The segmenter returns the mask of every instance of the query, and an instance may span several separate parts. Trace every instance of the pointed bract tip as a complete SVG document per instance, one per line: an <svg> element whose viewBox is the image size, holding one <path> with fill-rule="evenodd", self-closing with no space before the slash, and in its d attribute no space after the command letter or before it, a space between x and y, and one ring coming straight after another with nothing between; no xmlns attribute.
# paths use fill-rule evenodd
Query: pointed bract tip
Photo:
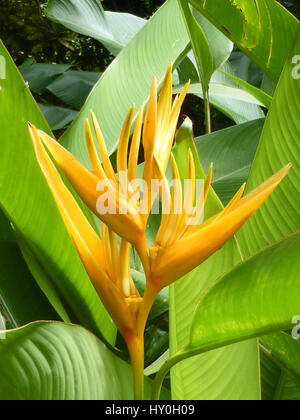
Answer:
<svg viewBox="0 0 300 420"><path fill-rule="evenodd" d="M213 172L214 164L212 161L211 163L206 177L210 179L210 183L212 178Z"/></svg>
<svg viewBox="0 0 300 420"><path fill-rule="evenodd" d="M244 182L240 189L241 195L245 192L246 187L247 183L245 182Z"/></svg>
<svg viewBox="0 0 300 420"><path fill-rule="evenodd" d="M194 162L194 158L191 148L189 148L188 151L189 162Z"/></svg>
<svg viewBox="0 0 300 420"><path fill-rule="evenodd" d="M171 61L168 66L166 74L170 74L171 73L172 75L173 69L173 62Z"/></svg>
<svg viewBox="0 0 300 420"><path fill-rule="evenodd" d="M293 166L292 163L289 163L276 173L272 176L275 177L276 177L280 179L281 180L287 175L289 171L292 167Z"/></svg>
<svg viewBox="0 0 300 420"><path fill-rule="evenodd" d="M155 76L153 76L151 86L152 90L154 87L156 90L157 84L157 77Z"/></svg>

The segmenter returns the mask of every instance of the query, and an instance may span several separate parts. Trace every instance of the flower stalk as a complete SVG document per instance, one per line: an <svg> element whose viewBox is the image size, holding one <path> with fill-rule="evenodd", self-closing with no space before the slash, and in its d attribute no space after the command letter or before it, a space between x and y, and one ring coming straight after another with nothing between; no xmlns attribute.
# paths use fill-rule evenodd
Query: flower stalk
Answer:
<svg viewBox="0 0 300 420"><path fill-rule="evenodd" d="M141 334L124 336L129 351L132 368L134 387L134 400L144 400L144 333L139 333Z"/></svg>

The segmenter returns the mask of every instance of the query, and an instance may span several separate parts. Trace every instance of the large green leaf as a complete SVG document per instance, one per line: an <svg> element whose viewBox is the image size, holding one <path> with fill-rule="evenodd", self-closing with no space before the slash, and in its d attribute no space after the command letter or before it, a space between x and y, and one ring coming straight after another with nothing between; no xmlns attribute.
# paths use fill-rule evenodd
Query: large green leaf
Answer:
<svg viewBox="0 0 300 420"><path fill-rule="evenodd" d="M19 70L32 91L38 94L42 94L47 86L51 83L60 75L67 71L71 67L70 65L58 64L33 63L33 60L28 60L18 68Z"/></svg>
<svg viewBox="0 0 300 420"><path fill-rule="evenodd" d="M218 346L291 328L293 326L292 321L296 314L300 313L300 307L299 294L294 292L300 287L300 262L299 258L300 246L300 231L267 248L245 262L239 265L224 276L202 297L194 317L191 333L190 347L207 350Z"/></svg>
<svg viewBox="0 0 300 420"><path fill-rule="evenodd" d="M189 0L192 5L196 8L213 23L241 49L266 73L275 80L280 76L287 54L287 49L291 45L296 32L299 26L298 20L292 15L278 2L274 0L257 0L253 1L245 0L241 0L233 2L229 0L218 2L214 0ZM259 11L257 14L256 5L258 6Z"/></svg>
<svg viewBox="0 0 300 420"><path fill-rule="evenodd" d="M6 328L18 327L39 319L58 320L58 316L45 297L37 285L28 268L17 244L13 230L8 220L0 209L0 316L4 316L7 322Z"/></svg>
<svg viewBox="0 0 300 420"><path fill-rule="evenodd" d="M270 106L273 98L262 90L252 85L246 81L232 74L219 70L219 71L232 80L241 88L246 92L256 99L260 104L268 109Z"/></svg>
<svg viewBox="0 0 300 420"><path fill-rule="evenodd" d="M98 40L116 55L122 49L122 45L119 41L115 39L109 27L101 2L96 0L49 0L45 12L47 17L52 20L61 24L74 31Z"/></svg>
<svg viewBox="0 0 300 420"><path fill-rule="evenodd" d="M204 92L208 89L209 82L214 71L222 65L229 57L233 47L233 45L228 38L223 35L219 30L206 19L197 10L191 10L187 0L179 0L179 2L189 35L194 53Z"/></svg>
<svg viewBox="0 0 300 420"><path fill-rule="evenodd" d="M113 152L116 147L124 120L130 106L135 103L138 109L149 97L151 80L155 74L160 82L170 61L177 61L186 48L189 42L184 23L176 0L168 0L149 21L137 35L121 52L105 72L89 97L79 116L67 131L62 138L62 144L84 163L88 164L89 160L83 137L84 121L89 115L91 108L95 111L104 134L109 152Z"/></svg>
<svg viewBox="0 0 300 420"><path fill-rule="evenodd" d="M196 139L197 149L204 169L207 174L210 164L214 162L214 169L212 186L224 204L227 204L244 182L246 182L250 171L251 166L259 141L264 123L264 119L260 119L221 130L208 135L202 136Z"/></svg>
<svg viewBox="0 0 300 420"><path fill-rule="evenodd" d="M210 352L220 347L228 346L228 350L233 343L244 342L249 339L292 328L295 314L300 313L300 307L299 294L294 292L300 287L300 262L299 258L300 246L300 230L290 236L267 248L244 262L239 264L216 281L202 296L194 314L189 343L184 350L180 350L161 368L156 381L156 389L159 389L160 382L169 369L181 361L195 363L193 356L204 353L209 357ZM236 372L228 369L227 375L231 374L241 387L243 382L237 381ZM239 366L242 370L249 366L249 360ZM195 373L191 370L191 380L195 380ZM253 370L246 372L252 380ZM239 352L235 354L237 365L239 360ZM226 389L229 393L231 388L228 381Z"/></svg>
<svg viewBox="0 0 300 420"><path fill-rule="evenodd" d="M265 346L269 349L273 357L277 359L282 366L298 381L298 385L300 389L300 341L293 338L289 335L285 333L280 333L276 334L270 335L263 337L263 342Z"/></svg>
<svg viewBox="0 0 300 420"><path fill-rule="evenodd" d="M208 41L210 49L212 54L213 62L213 69L216 70L225 63L231 54L234 46L232 42L220 31L196 9L192 8L192 12L196 19L198 23L201 27Z"/></svg>
<svg viewBox="0 0 300 420"><path fill-rule="evenodd" d="M264 104L259 97L243 87L242 90L239 85L230 78L227 74L235 76L235 70L228 61L221 68L222 72L218 71L214 72L209 86L210 94L210 103L230 118L237 124L241 124L246 122L264 117L264 113L259 105ZM195 83L190 86L189 92L203 98L203 92L200 83ZM180 90L177 86L174 91L175 93Z"/></svg>
<svg viewBox="0 0 300 420"><path fill-rule="evenodd" d="M258 87L262 83L263 75L264 77L262 70L257 67L255 63L252 62L248 56L241 51L235 50L232 54L230 58L230 63L235 70L238 77L254 86Z"/></svg>
<svg viewBox="0 0 300 420"><path fill-rule="evenodd" d="M238 41L247 47L252 48L258 44L259 40L259 35L258 30L260 23L259 11L257 10L257 6L254 1L242 0L237 0L234 2L227 0L221 2L216 2L212 0L198 0L194 1L189 1L205 15L209 16L213 22L224 31L228 37L229 33L236 42ZM218 23L222 21L222 26Z"/></svg>
<svg viewBox="0 0 300 420"><path fill-rule="evenodd" d="M209 82L214 70L214 62L212 52L207 38L202 28L194 16L187 1L185 0L178 0L191 42L192 46L195 56L202 86L205 93L208 88Z"/></svg>
<svg viewBox="0 0 300 420"><path fill-rule="evenodd" d="M265 116L263 111L258 105L240 100L236 98L223 96L223 97L216 95L212 97L213 105L215 106L236 122L238 124L257 119L262 118ZM219 70L221 70L225 72L216 71L213 75L211 81L212 85L214 83L221 84L227 86L227 89L231 87L239 89L241 87L229 77L228 78L227 73L234 75L237 73L231 63L227 61Z"/></svg>
<svg viewBox="0 0 300 420"><path fill-rule="evenodd" d="M267 401L278 400L288 400L288 401L300 399L300 389L299 384L295 382L294 378L290 376L286 370L280 368L274 361L270 354L263 350L262 349L260 353L261 361L261 371L262 393L262 399Z"/></svg>
<svg viewBox="0 0 300 420"><path fill-rule="evenodd" d="M126 46L131 40L142 28L146 24L146 20L134 15L127 13L122 13L105 11L105 16L109 27L113 35L115 40L119 41L122 47Z"/></svg>
<svg viewBox="0 0 300 420"><path fill-rule="evenodd" d="M172 386L172 398L177 399L228 400L243 399L259 399L260 396L257 341L252 341L222 349L184 361L173 368L171 372ZM188 345L190 336L190 327L197 304L204 291L222 274L241 260L235 240L231 239L224 247L202 265L170 287L170 345L171 355ZM191 135L191 126L186 125L178 132L176 145L174 152L182 175L186 177L188 149L191 148L196 159L197 167L197 178L203 178L203 172L200 165L193 139ZM205 217L209 217L221 210L222 206L215 194L211 189L206 208Z"/></svg>
<svg viewBox="0 0 300 420"><path fill-rule="evenodd" d="M52 130L59 130L67 127L78 115L78 111L73 110L68 108L50 105L38 104Z"/></svg>
<svg viewBox="0 0 300 420"><path fill-rule="evenodd" d="M87 98L90 92L99 79L101 74L97 72L77 71L71 70L67 72L56 78L52 83L47 85L47 90L57 97L65 103L73 108L80 109L83 105ZM73 87L76 86L76 89Z"/></svg>
<svg viewBox="0 0 300 420"><path fill-rule="evenodd" d="M209 87L209 95L210 103L231 119L237 124L241 124L253 120L261 118L265 116L260 106L269 108L271 101L271 97L259 89L242 80L236 75L236 71L228 60L218 70L213 73ZM189 60L190 54L188 55L180 67L179 78L181 84L184 84L190 78L193 82L189 89L189 93L194 94L202 99L204 98L203 91L198 77L193 76L196 71L194 59ZM174 88L174 93L178 93L181 89L180 85Z"/></svg>
<svg viewBox="0 0 300 420"><path fill-rule="evenodd" d="M72 30L81 34L92 37L100 42L110 51L116 56L122 49L144 25L146 21L140 17L125 13L105 12L101 4L98 0L49 0L45 12L48 18L63 25Z"/></svg>
<svg viewBox="0 0 300 420"><path fill-rule="evenodd" d="M38 107L5 48L0 44L0 53L6 60L6 79L1 81L0 110L1 151L0 158L0 203L1 207L14 225L17 232L26 242L28 248L38 261L51 280L52 284L67 306L71 319L79 320L82 324L98 334L102 334L109 340L114 341L115 329L107 313L104 309L86 273L66 230L46 181L37 163L27 126L27 120L49 133L49 129Z"/></svg>
<svg viewBox="0 0 300 420"><path fill-rule="evenodd" d="M283 166L290 162L293 166L288 175L268 200L239 233L240 244L245 255L251 255L269 244L300 228L300 211L299 202L300 180L300 121L299 117L300 109L299 97L300 93L300 82L292 77L293 66L292 57L300 52L300 31L298 31L294 44L276 90L270 110L266 120L259 146L252 167L247 187L248 191L253 189Z"/></svg>
<svg viewBox="0 0 300 420"><path fill-rule="evenodd" d="M92 334L83 328L78 326L55 323L38 322L7 333L5 340L0 341L0 400L128 400L133 399L133 385L131 367L108 350L103 343ZM146 397L148 397L152 381L146 380ZM168 397L165 392L164 398Z"/></svg>

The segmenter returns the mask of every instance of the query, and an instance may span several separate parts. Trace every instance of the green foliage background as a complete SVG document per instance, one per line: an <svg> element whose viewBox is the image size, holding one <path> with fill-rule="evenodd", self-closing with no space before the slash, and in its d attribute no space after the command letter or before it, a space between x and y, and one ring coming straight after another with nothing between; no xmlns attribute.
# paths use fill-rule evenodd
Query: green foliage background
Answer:
<svg viewBox="0 0 300 420"><path fill-rule="evenodd" d="M0 0L0 36L4 41L17 65L21 65L28 60L39 63L49 63L70 64L74 70L81 70L98 73L104 71L114 57L98 42L88 37L76 34L45 18L44 13L45 0L29 0L25 1L15 0ZM146 367L164 352L168 349L169 334L168 310L165 303L159 317L153 317L146 331ZM160 0L154 1L107 0L102 2L105 10L131 13L148 19L164 1ZM202 100L198 97L190 95L183 108L183 114L189 115L193 121L196 136L204 133L204 116ZM38 102L43 105L71 106L73 112L78 110L75 105L64 103L47 91L40 94L34 92ZM213 132L234 124L229 120L225 115L214 109L212 110ZM261 86L263 73L253 64L249 64L247 77L249 82L258 87ZM177 312L173 316L180 316L181 306L174 303L178 295L191 309L192 307L187 300L183 300L181 295L188 290L186 278L183 291L177 288L177 296L173 289L172 299ZM243 138L246 145L245 136L240 135L240 130L246 130L249 138L253 142L252 122L246 125L241 124L236 127L236 139ZM299 6L297 1L281 1L293 13L299 17ZM256 131L256 142L253 146L253 155L261 133L262 120L260 119L253 127ZM224 151L224 143L219 143L218 136L224 141L226 133L217 131L215 139L219 150ZM212 135L205 142L205 138L196 143L200 150L211 145ZM231 62L238 61L243 54L235 50L231 58ZM232 196L232 190L235 186L229 185L229 191L225 190L223 183L220 189L228 194L228 198ZM117 346L127 353L122 339L118 337ZM251 162L251 151L249 147L244 160ZM246 179L250 168L249 164L241 175ZM230 128L227 134L233 144L235 139ZM94 319L88 319L91 331L96 324ZM293 117L292 108L287 110L288 116L287 121ZM190 294L195 299L195 292L192 278L189 279L194 291ZM3 132L8 131L8 122L3 120L4 127ZM42 319L54 319L53 314L46 315ZM49 327L41 325L36 328L42 331ZM231 175L237 169L242 168L229 167ZM22 139L26 137L23 131L17 138ZM12 248L19 252L17 245L13 243ZM197 373L192 362L189 368ZM219 172L219 179L223 179L225 174ZM245 179L238 178L235 182L238 184ZM253 187L263 179L253 181ZM59 137L64 131L54 133ZM223 155L219 162L226 162ZM34 115L39 115L37 106ZM16 95L20 95L15 84ZM291 316L288 312L287 318L290 322ZM215 159L208 159L207 165ZM27 322L27 320L20 320L20 324ZM27 102L22 105L27 110ZM31 101L29 93L26 100ZM188 375L182 380L189 380ZM223 364L225 357L220 358ZM245 59L250 63L249 59L244 55ZM213 179L217 185L218 179ZM240 366L236 363L237 371ZM19 80L23 87L23 80ZM219 264L212 264L216 268ZM206 270L206 266L199 270ZM31 318L36 319L34 313ZM28 117L35 122L32 116ZM23 154L20 158L23 163ZM74 286L71 281L70 288ZM261 156L261 161L266 160ZM12 106L6 106L12 110ZM273 117L275 121L280 119ZM57 271L61 270L59 265ZM234 150L233 146L230 153Z"/></svg>
<svg viewBox="0 0 300 420"><path fill-rule="evenodd" d="M18 65L22 64L27 58L32 57L38 62L54 62L58 63L75 62L83 70L103 71L111 60L110 54L97 42L90 38L79 35L66 30L64 27L55 24L44 18L43 10L46 0L0 0L0 38L5 39L8 48L10 53ZM124 12L130 13L145 18L149 18L165 0L104 0L102 2L105 10ZM299 2L295 0L289 1L279 1L294 14L299 17Z"/></svg>
<svg viewBox="0 0 300 420"><path fill-rule="evenodd" d="M4 40L9 51L15 62L19 66L29 59L33 59L36 63L45 63L72 64L76 70L81 70L97 72L103 72L115 57L99 43L93 39L67 30L62 26L52 22L44 16L43 10L47 0L0 0L0 38ZM164 0L105 0L101 2L105 10L130 13L148 19L163 4ZM189 115L194 122L195 136L205 134L203 105L200 99L190 94L183 107L183 114ZM232 126L232 121L216 109L212 109L213 131ZM41 103L65 107L64 103L49 93L45 93L35 98ZM299 2L295 0L280 2L295 15L299 16Z"/></svg>

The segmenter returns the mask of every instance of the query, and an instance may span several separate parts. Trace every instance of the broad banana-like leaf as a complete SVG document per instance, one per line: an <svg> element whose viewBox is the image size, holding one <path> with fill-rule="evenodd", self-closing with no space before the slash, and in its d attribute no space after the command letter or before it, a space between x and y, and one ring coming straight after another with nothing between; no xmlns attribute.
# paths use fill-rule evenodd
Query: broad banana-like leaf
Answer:
<svg viewBox="0 0 300 420"><path fill-rule="evenodd" d="M80 109L84 104L89 94L99 79L101 75L100 73L96 72L78 71L70 70L54 80L51 84L47 85L47 90L57 97L65 103L75 109ZM76 85L76 89L72 88Z"/></svg>
<svg viewBox="0 0 300 420"><path fill-rule="evenodd" d="M248 55L250 59L254 62L273 79L278 80L286 59L288 50L292 44L294 37L299 26L299 21L292 15L278 2L274 0L238 0L234 2L227 0L220 2L213 0L189 0L192 5L196 8L208 19L213 23L241 49Z"/></svg>
<svg viewBox="0 0 300 420"><path fill-rule="evenodd" d="M162 378L173 365L182 366L189 361L195 363L194 356L213 351L221 347L227 346L228 352L233 343L243 342L245 345L249 339L293 328L295 314L300 313L299 294L294 292L300 287L300 262L299 258L300 246L300 230L273 245L266 248L258 254L239 264L216 281L202 296L194 314L189 343L186 348L175 353L161 369L156 378L156 387L158 391ZM233 382L237 381L235 371L229 370L233 376ZM240 369L248 369L249 359L246 364L240 366ZM195 381L195 373L191 370L191 381ZM249 372L248 381L253 371ZM209 377L213 376L210 369Z"/></svg>
<svg viewBox="0 0 300 420"><path fill-rule="evenodd" d="M277 400L275 401L282 400L292 401L294 400L299 401L300 397L300 389L299 385L289 373L284 369L282 369L270 354L261 349L260 353L261 365L261 373L262 395L262 399L268 401Z"/></svg>
<svg viewBox="0 0 300 420"><path fill-rule="evenodd" d="M209 96L211 104L231 119L237 124L241 124L264 117L264 113L260 107L260 105L264 105L260 98L253 92L248 91L243 88L241 89L237 83L227 76L227 73L235 75L235 71L229 62L226 62L221 68L222 72L218 71L214 72L209 87L210 92ZM203 98L203 92L200 83L195 83L190 86L189 92ZM176 88L175 93L177 92L178 88ZM222 71L226 69L226 73Z"/></svg>
<svg viewBox="0 0 300 420"><path fill-rule="evenodd" d="M115 335L115 328L97 295L84 269L76 250L69 237L49 188L37 162L28 130L27 120L51 135L50 131L41 113L30 92L2 43L0 49L0 55L4 57L6 66L6 79L1 80L0 105L0 130L1 134L0 175L0 206L13 224L17 232L26 243L28 248L27 257L32 253L44 270L37 270L37 264L34 269L35 275L46 273L59 298L63 300L67 313L72 320L77 321L97 334L100 334L113 343ZM48 296L55 308L56 300ZM60 315L61 310L56 308Z"/></svg>
<svg viewBox="0 0 300 420"><path fill-rule="evenodd" d="M229 57L233 47L233 45L228 38L223 35L220 31L209 22L197 11L192 11L187 0L178 0L191 42L200 75L200 79L202 84L203 90L207 91L210 80L213 72L225 62Z"/></svg>
<svg viewBox="0 0 300 420"><path fill-rule="evenodd" d="M227 72L225 72L220 69L218 70L221 74L222 73L233 81L241 88L246 92L256 99L263 106L268 109L269 109L270 106L273 98L262 90L252 85L239 77Z"/></svg>
<svg viewBox="0 0 300 420"><path fill-rule="evenodd" d="M260 399L259 368L257 342L254 340L198 356L192 359L186 360L174 367L171 371L172 397L176 399L225 400L249 399ZM203 293L217 278L241 260L236 242L233 238L221 250L199 267L170 287L170 349L172 355L188 345L190 337L190 330L194 312ZM188 151L190 147L193 152L197 170L197 178L203 178L204 174L200 164L192 135L191 126L187 123L178 131L174 152L182 177L186 177L187 171ZM209 217L221 210L222 206L215 193L211 189L205 211L205 217Z"/></svg>
<svg viewBox="0 0 300 420"><path fill-rule="evenodd" d="M78 111L73 110L68 108L50 105L38 104L52 130L58 130L66 128L78 115Z"/></svg>
<svg viewBox="0 0 300 420"><path fill-rule="evenodd" d="M229 202L241 186L247 180L263 128L264 119L257 120L220 130L210 134L199 137L196 140L197 149L204 169L207 174L210 164L213 163L214 167L212 186L225 206Z"/></svg>
<svg viewBox="0 0 300 420"><path fill-rule="evenodd" d="M284 369L288 371L294 378L298 382L299 390L300 392L300 347L299 334L298 332L295 338L294 338L287 334L282 332L277 334L270 335L263 337L263 343L267 348L272 356L282 365ZM296 326L292 329L300 330L299 326ZM300 325L300 316L298 316L297 321Z"/></svg>
<svg viewBox="0 0 300 420"><path fill-rule="evenodd" d="M49 0L45 12L46 16L50 19L61 24L74 31L84 35L92 37L100 42L111 52L116 56L122 49L143 26L147 21L134 15L123 13L105 12L101 4L98 0Z"/></svg>
<svg viewBox="0 0 300 420"><path fill-rule="evenodd" d="M93 109L96 114L103 132L110 153L116 149L124 120L130 107L135 103L137 113L139 108L149 97L151 81L154 75L161 81L170 62L180 60L182 55L189 44L189 40L179 7L176 0L168 0L157 12L122 51L104 73L87 100L79 116L63 136L61 140L62 144L80 160L88 166L89 160L83 136L85 119L90 116L90 110Z"/></svg>
<svg viewBox="0 0 300 420"><path fill-rule="evenodd" d="M5 325L0 325L0 331L6 329L15 328L40 319L51 320L59 320L58 316L39 288L29 270L16 241L15 234L8 220L0 209L0 320L5 320Z"/></svg>
<svg viewBox="0 0 300 420"><path fill-rule="evenodd" d="M238 234L239 241L244 255L249 256L277 240L300 228L300 211L299 202L300 180L300 116L300 77L295 70L295 65L292 58L300 52L300 29L297 34L275 93L271 107L266 120L257 152L251 170L247 186L248 191L253 189L275 172L289 162L293 165L291 171L268 200Z"/></svg>
<svg viewBox="0 0 300 420"><path fill-rule="evenodd" d="M300 312L299 294L294 292L300 287L300 261L298 257L300 250L300 233L299 231L267 248L236 267L224 276L208 291L203 296L196 311L192 325L191 334L190 348L209 348L271 333L292 328L294 316Z"/></svg>
<svg viewBox="0 0 300 420"><path fill-rule="evenodd" d="M5 340L0 340L0 400L123 400L133 400L133 384L131 366L117 357L96 337L84 328L70 324L38 322L22 328L8 332ZM151 387L151 381L147 378L145 396L149 398ZM167 399L169 393L165 392L163 397Z"/></svg>
<svg viewBox="0 0 300 420"><path fill-rule="evenodd" d="M34 60L29 59L19 67L19 71L20 71L25 81L29 86L30 90L38 94L42 94L47 86L53 82L56 78L71 68L71 65L57 64L34 63Z"/></svg>

